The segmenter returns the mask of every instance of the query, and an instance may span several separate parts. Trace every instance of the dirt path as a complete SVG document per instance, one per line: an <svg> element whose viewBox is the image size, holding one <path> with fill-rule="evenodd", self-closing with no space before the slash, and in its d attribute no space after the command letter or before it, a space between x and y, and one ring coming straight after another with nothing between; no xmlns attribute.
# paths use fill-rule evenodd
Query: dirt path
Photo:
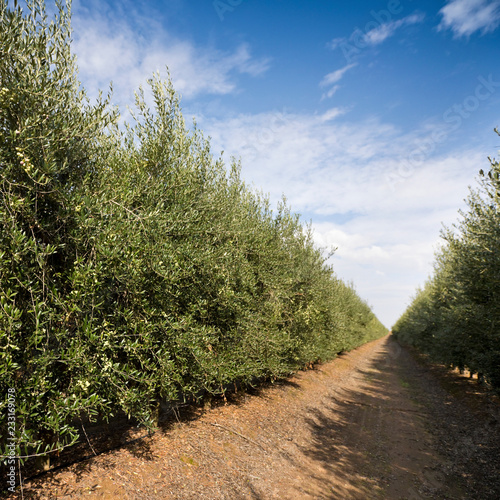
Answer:
<svg viewBox="0 0 500 500"><path fill-rule="evenodd" d="M467 401L453 395L442 374L432 372L417 363L411 354L386 337L362 347L314 370L299 373L286 382L234 398L234 403L196 412L180 423L166 425L152 437L49 474L24 486L24 498L181 499L343 499L486 499L500 498L498 458L500 454L498 405L484 394L468 394ZM455 377L451 383L471 387L468 381ZM475 398L481 398L481 404L471 405Z"/></svg>

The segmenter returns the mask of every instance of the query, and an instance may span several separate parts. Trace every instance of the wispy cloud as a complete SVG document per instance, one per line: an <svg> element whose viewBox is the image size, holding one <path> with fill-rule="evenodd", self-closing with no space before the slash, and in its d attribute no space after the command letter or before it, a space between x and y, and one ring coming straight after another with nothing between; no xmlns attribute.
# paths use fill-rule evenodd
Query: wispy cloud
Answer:
<svg viewBox="0 0 500 500"><path fill-rule="evenodd" d="M332 97L340 87L339 85L336 85L343 77L345 73L357 65L356 63L352 63L345 66L344 67L330 73L325 76L320 83L321 87L333 86L323 95L322 99L326 97Z"/></svg>
<svg viewBox="0 0 500 500"><path fill-rule="evenodd" d="M328 90L328 91L323 94L321 100L325 99L326 98L330 98L340 89L340 85L335 85Z"/></svg>
<svg viewBox="0 0 500 500"><path fill-rule="evenodd" d="M500 0L448 0L448 4L439 11L442 16L442 20L438 28L440 30L451 29L454 33L455 37L469 36L479 30L483 34L496 30L500 23Z"/></svg>
<svg viewBox="0 0 500 500"><path fill-rule="evenodd" d="M338 117L343 115L347 112L346 110L341 108L336 107L330 109L322 115L321 116L321 120L325 122L328 121L333 120Z"/></svg>
<svg viewBox="0 0 500 500"><path fill-rule="evenodd" d="M349 65L328 74L324 77L320 84L322 86L326 86L339 82L347 71L356 66L356 64L349 64Z"/></svg>
<svg viewBox="0 0 500 500"><path fill-rule="evenodd" d="M256 77L266 72L270 65L270 58L254 58L248 44L241 44L231 51L222 51L212 47L197 47L193 42L180 39L169 34L152 24L149 30L139 37L135 27L131 27L124 17L117 14L112 17L80 10L73 15L73 22L75 37L73 48L76 54L81 78L90 93L96 93L98 89L105 89L112 80L117 101L131 102L134 90L157 70L164 75L167 66L176 89L184 98L188 99L204 94L220 95L238 92L238 75L244 74Z"/></svg>
<svg viewBox="0 0 500 500"><path fill-rule="evenodd" d="M394 35L397 30L402 27L420 23L424 21L426 15L422 14L416 13L401 19L383 24L367 32L364 36L365 43L370 46L377 45L383 42Z"/></svg>
<svg viewBox="0 0 500 500"><path fill-rule="evenodd" d="M381 44L389 38L395 35L398 30L406 26L422 23L425 18L424 14L416 12L401 19L394 20L390 20L390 15L388 12L389 19L384 22L379 22L379 17L375 17L376 20L368 22L364 31L357 27L349 37L337 37L331 40L326 46L332 50L341 49L347 61L351 62L361 53L363 49Z"/></svg>

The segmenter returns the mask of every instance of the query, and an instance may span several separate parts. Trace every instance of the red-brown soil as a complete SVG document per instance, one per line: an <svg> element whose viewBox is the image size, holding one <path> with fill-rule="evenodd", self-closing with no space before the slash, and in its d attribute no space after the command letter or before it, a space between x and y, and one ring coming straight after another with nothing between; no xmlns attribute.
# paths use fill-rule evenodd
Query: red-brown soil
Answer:
<svg viewBox="0 0 500 500"><path fill-rule="evenodd" d="M421 499L500 499L500 424L498 399L475 382L429 365L387 336L340 356L334 361L297 374L286 381L263 387L250 393L233 395L228 405L216 401L211 408L189 408L178 422L166 422L154 435L30 480L12 498L69 499L92 498L129 500L158 499L338 499L382 500Z"/></svg>

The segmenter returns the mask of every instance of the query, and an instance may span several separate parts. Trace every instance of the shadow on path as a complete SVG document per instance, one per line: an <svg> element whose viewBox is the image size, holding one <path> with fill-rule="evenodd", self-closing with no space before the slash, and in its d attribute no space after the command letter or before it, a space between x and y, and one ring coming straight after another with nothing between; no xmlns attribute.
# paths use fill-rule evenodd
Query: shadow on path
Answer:
<svg viewBox="0 0 500 500"><path fill-rule="evenodd" d="M453 478L445 475L446 458L438 453L432 437L426 430L426 424L430 416L429 412L416 398L421 370L409 354L390 338L386 338L380 345L374 356L363 362L354 369L350 378L344 383L334 387L322 405L309 410L305 420L310 432L310 442L302 447L302 453L309 458L313 483L301 488L300 494L319 498L344 499L376 499L465 498ZM316 473L320 464L321 475Z"/></svg>

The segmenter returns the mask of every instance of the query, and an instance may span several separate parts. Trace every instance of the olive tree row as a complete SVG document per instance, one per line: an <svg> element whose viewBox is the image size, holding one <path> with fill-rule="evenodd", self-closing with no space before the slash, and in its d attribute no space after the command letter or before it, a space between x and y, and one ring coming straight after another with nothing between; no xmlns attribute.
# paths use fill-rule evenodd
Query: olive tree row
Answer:
<svg viewBox="0 0 500 500"><path fill-rule="evenodd" d="M461 213L461 220L453 227L443 232L444 246L436 256L434 274L393 328L393 333L399 338L430 354L437 360L457 367L461 370L467 369L485 378L495 387L500 387L500 255L498 251L500 247L500 164L491 158L489 172L480 171L479 187L471 191L467 201L468 210Z"/></svg>
<svg viewBox="0 0 500 500"><path fill-rule="evenodd" d="M118 127L119 114L104 97L91 105L77 77L75 59L71 52L70 8L58 3L58 15L50 23L41 0L29 1L29 13L9 8L5 0L0 0L0 385L5 396L0 405L0 428L4 428L9 388L17 393L15 441L18 455L43 454L73 444L78 438L78 418L108 418L122 411L143 425L154 426L159 402L223 393L231 383L248 384L257 379L283 377L312 361L325 360L386 332L357 292L336 277L323 252L314 245L311 231L283 201L273 210L267 197L248 188L240 177L240 165L235 161L228 165L214 155L200 130L185 126L178 97L170 82L151 77L147 91L155 106L150 111L143 90L137 91L134 120L124 127Z"/></svg>

